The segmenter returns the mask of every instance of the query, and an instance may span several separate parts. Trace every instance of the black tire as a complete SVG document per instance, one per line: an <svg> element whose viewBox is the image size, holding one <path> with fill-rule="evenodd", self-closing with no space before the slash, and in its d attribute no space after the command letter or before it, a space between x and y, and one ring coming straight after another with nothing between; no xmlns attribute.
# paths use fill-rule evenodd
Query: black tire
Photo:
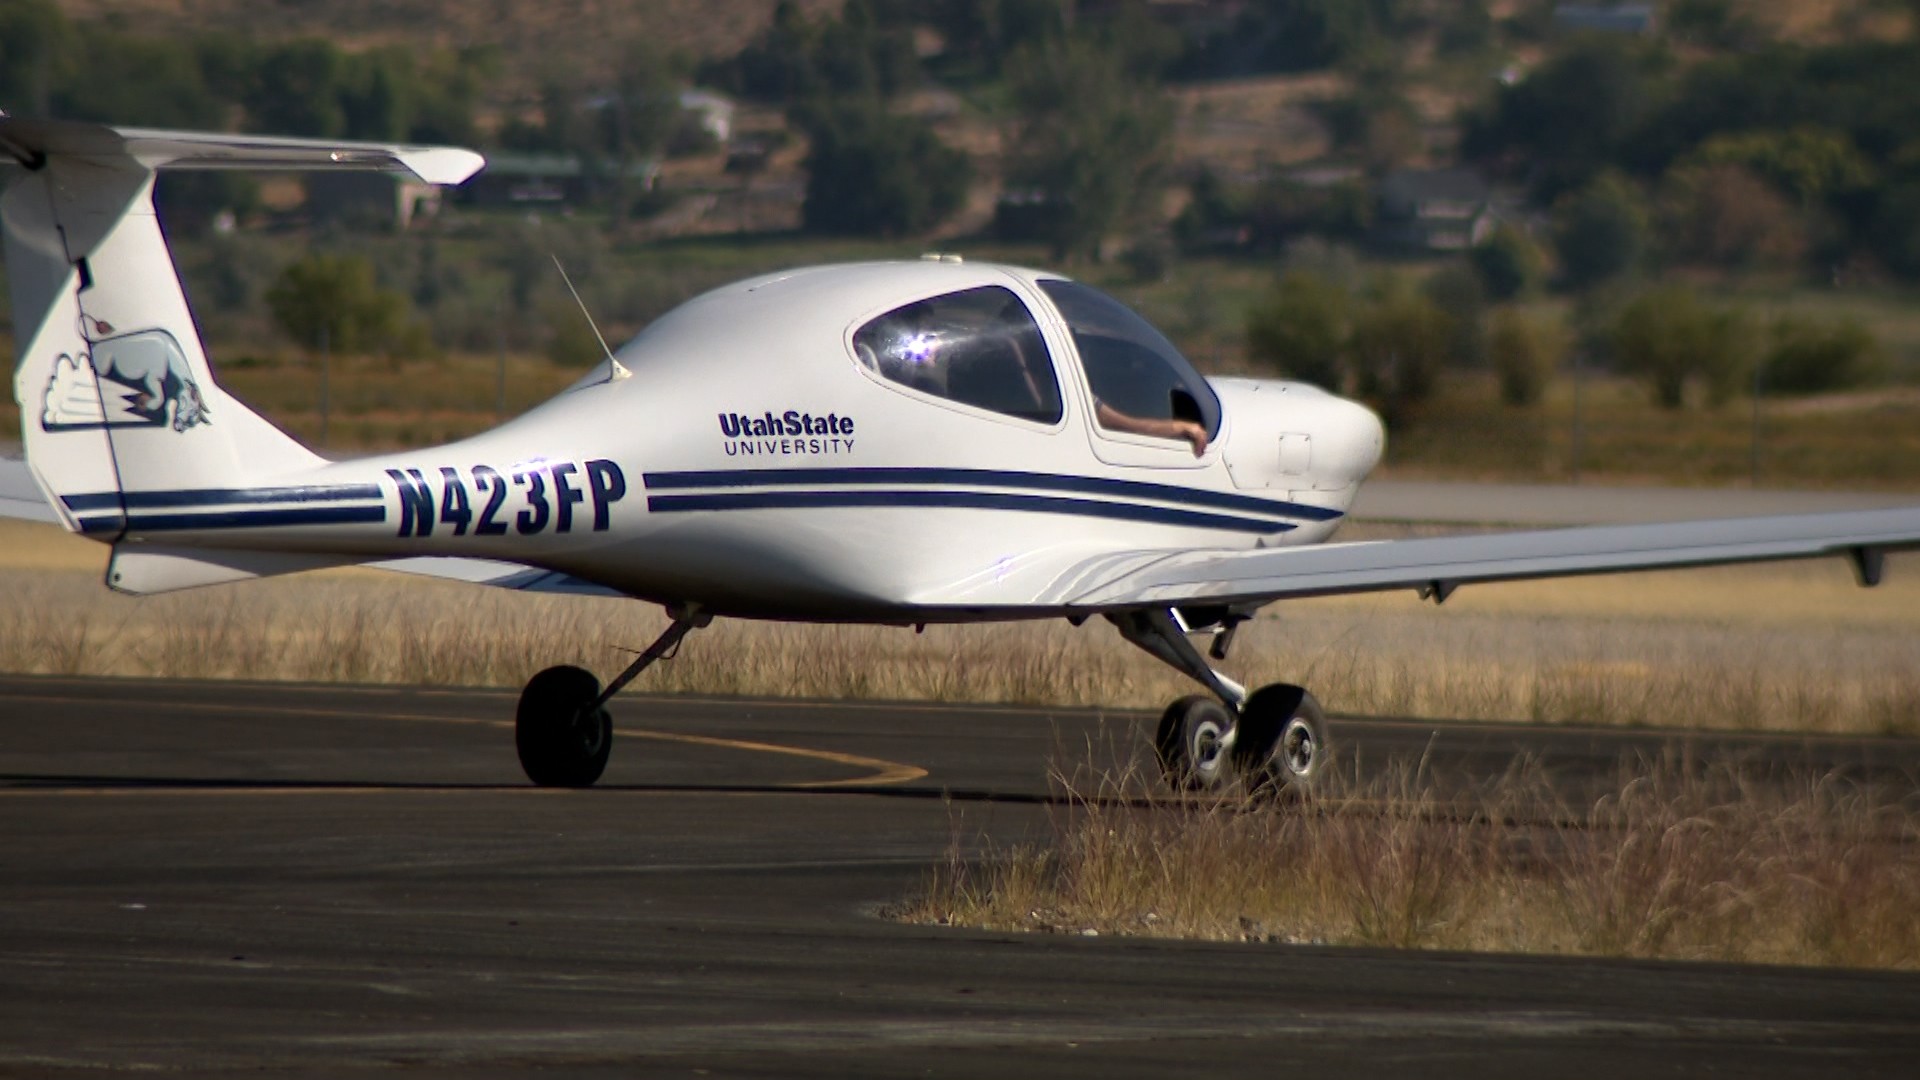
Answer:
<svg viewBox="0 0 1920 1080"><path fill-rule="evenodd" d="M600 778L608 761L612 738L610 713L603 707L587 711L601 691L599 681L593 674L575 666L555 666L534 675L522 692L516 714L516 749L525 774L535 785L553 787L588 787Z"/></svg>
<svg viewBox="0 0 1920 1080"><path fill-rule="evenodd" d="M1258 786L1299 795L1309 793L1327 770L1332 746L1327 734L1324 710L1314 696L1303 688L1288 684L1275 684L1255 690L1242 708L1241 727L1234 749L1235 765Z"/></svg>
<svg viewBox="0 0 1920 1080"><path fill-rule="evenodd" d="M1207 791L1221 789L1236 777L1229 755L1219 742L1233 726L1233 718L1220 702L1211 697L1195 695L1174 701L1163 713L1156 736L1156 750L1165 780L1176 791Z"/></svg>

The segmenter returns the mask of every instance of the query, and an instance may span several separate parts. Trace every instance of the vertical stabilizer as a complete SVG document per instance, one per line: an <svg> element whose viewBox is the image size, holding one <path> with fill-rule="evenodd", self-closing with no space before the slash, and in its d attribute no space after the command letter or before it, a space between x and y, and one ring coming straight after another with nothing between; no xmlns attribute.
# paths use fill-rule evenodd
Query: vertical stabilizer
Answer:
<svg viewBox="0 0 1920 1080"><path fill-rule="evenodd" d="M157 168L340 168L409 171L434 182L457 182L479 167L482 159L466 151L107 128L94 125L24 121L0 116L0 150L28 170L0 198L17 346L14 386L27 461L68 527L112 542L124 533L129 509L189 504L208 495L253 487L324 462L221 390L214 380L151 201Z"/></svg>

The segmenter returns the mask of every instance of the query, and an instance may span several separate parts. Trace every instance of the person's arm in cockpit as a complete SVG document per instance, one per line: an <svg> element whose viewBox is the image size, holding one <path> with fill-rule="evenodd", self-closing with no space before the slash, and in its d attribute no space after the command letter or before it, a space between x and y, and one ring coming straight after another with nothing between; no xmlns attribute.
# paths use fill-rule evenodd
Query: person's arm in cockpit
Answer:
<svg viewBox="0 0 1920 1080"><path fill-rule="evenodd" d="M1160 438L1184 441L1189 444L1195 457L1203 456L1210 442L1205 429L1200 425L1188 420L1173 418L1144 418L1121 412L1103 401L1095 399L1096 420L1102 427L1112 430Z"/></svg>

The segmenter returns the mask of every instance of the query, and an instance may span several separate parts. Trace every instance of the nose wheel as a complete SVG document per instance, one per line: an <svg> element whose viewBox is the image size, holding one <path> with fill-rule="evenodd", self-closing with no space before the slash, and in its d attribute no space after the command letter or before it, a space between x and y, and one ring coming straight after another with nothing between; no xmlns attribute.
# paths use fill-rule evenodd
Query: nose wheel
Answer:
<svg viewBox="0 0 1920 1080"><path fill-rule="evenodd" d="M1290 684L1274 684L1252 692L1237 718L1217 699L1197 695L1184 697L1169 705L1161 717L1154 744L1164 779L1173 790L1184 792L1226 792L1238 786L1247 793L1263 792L1303 794L1311 790L1325 766L1329 747L1323 708L1310 692Z"/></svg>
<svg viewBox="0 0 1920 1080"><path fill-rule="evenodd" d="M1128 640L1213 690L1212 696L1194 695L1178 699L1164 711L1155 734L1154 748L1166 782L1174 791L1307 794L1326 770L1330 749L1324 712L1316 698L1304 688L1289 684L1274 684L1249 692L1210 667L1191 641L1177 610L1134 611L1109 617Z"/></svg>

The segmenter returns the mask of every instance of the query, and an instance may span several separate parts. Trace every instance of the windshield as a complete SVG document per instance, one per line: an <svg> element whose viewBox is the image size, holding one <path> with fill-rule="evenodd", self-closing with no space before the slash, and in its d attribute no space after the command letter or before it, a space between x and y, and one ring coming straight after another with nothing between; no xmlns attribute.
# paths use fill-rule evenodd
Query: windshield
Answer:
<svg viewBox="0 0 1920 1080"><path fill-rule="evenodd" d="M1054 423L1063 415L1058 386L1037 322L1016 295L1003 287L989 286L939 296L902 307L872 320L853 335L858 362L888 381L955 402L1035 422Z"/></svg>
<svg viewBox="0 0 1920 1080"><path fill-rule="evenodd" d="M1056 279L1040 281L1040 288L1052 300L1069 327L1095 400L1124 415L1147 420L1166 419L1190 420L1203 426L1209 439L1217 437L1221 418L1218 400L1206 382L1165 336L1119 301L1094 288L1074 282Z"/></svg>

